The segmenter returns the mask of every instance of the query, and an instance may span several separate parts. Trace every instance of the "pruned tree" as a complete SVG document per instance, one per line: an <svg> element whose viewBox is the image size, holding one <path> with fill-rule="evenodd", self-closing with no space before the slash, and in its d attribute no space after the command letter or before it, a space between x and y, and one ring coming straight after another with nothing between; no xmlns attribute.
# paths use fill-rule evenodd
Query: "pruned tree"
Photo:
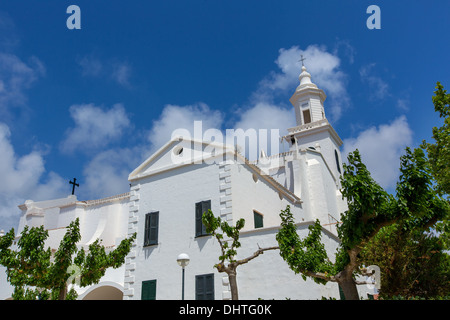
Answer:
<svg viewBox="0 0 450 320"><path fill-rule="evenodd" d="M130 250L136 234L121 241L117 248L107 253L105 247L101 245L101 241L97 240L90 244L87 253L83 248L78 249L77 245L81 239L79 220L78 217L75 221L71 222L57 250L53 252L50 246L45 250L45 242L48 237L48 232L43 226L30 228L26 225L17 242L17 251L12 248L15 237L13 228L7 234L0 238L0 265L6 266L7 279L14 288L13 299L54 299L63 300L76 299L78 293L72 288L68 293L68 285L78 280L81 287L87 286L98 283L108 268L118 268L125 262L125 258Z"/></svg>
<svg viewBox="0 0 450 320"><path fill-rule="evenodd" d="M342 290L346 299L355 300L359 299L356 285L366 283L355 280L358 275L368 275L360 256L361 251L371 239L375 237L382 228L400 222L411 228L418 226L422 228L432 226L439 220L450 215L450 207L447 201L438 196L434 188L428 164L421 149L411 150L407 147L405 155L401 157L400 177L396 190L396 197L389 194L372 179L357 150L348 155L348 165L344 164L344 173L341 178L342 186L342 193L348 204L348 210L341 215L341 222L337 227L339 238L341 242L337 252L334 264L330 261L321 239L321 226L318 220L309 227L309 233L306 238L300 239L289 206L281 212L282 226L276 237L280 248L280 254L294 272L302 274L303 278L310 277L315 281L323 284L329 281L338 283Z"/></svg>
<svg viewBox="0 0 450 320"><path fill-rule="evenodd" d="M237 273L237 267L247 263L265 252L265 251L278 249L278 246L264 248L260 248L247 258L236 260L235 257L237 253L236 249L242 246L239 239L240 230L245 226L245 219L240 219L236 222L236 226L230 226L226 221L222 221L220 217L216 217L210 209L209 211L203 212L202 221L206 228L206 231L216 238L221 248L221 254L219 257L219 262L213 266L220 272L225 272L228 276L231 292L232 300L238 300L238 289L236 277ZM220 228L223 233L218 232ZM225 235L229 238L227 239L223 236Z"/></svg>

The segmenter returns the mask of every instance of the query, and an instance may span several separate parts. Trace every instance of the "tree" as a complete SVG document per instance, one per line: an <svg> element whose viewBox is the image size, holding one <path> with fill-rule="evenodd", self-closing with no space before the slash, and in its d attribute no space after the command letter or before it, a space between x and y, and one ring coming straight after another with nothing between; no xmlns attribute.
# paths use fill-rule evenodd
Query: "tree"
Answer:
<svg viewBox="0 0 450 320"><path fill-rule="evenodd" d="M433 127L432 132L432 136L436 143L430 143L423 140L421 147L427 154L430 164L432 173L437 183L437 190L439 194L448 198L450 194L450 110L450 95L443 87L440 82L437 82L435 94L432 98L435 110L444 121L443 125L440 127ZM440 240L445 242L445 246L450 247L450 222L448 219L444 219L436 225L436 231L441 233Z"/></svg>
<svg viewBox="0 0 450 320"><path fill-rule="evenodd" d="M440 83L441 82L437 82L435 94L432 98L433 103L435 107L435 111L439 113L440 118L444 118L444 124L438 128L433 126L432 133L435 143L429 143L424 140L421 146L428 154L428 158L431 166L431 171L437 182L437 190L440 195L450 195L450 116L450 96Z"/></svg>
<svg viewBox="0 0 450 320"><path fill-rule="evenodd" d="M381 231L366 247L362 252L363 258L367 263L379 266L382 274L380 295L385 298L390 298L395 296L432 298L449 295L450 289L450 257L448 253L450 246L449 236L450 232L448 215L434 225L435 231L427 232L429 226L435 222L406 219L406 223L397 223ZM450 189L450 94L447 94L442 85L438 82L432 99L435 109L444 120L442 127L432 129L432 136L436 143L429 143L424 140L421 147L426 154L416 151L424 163L428 165L427 169L435 180L434 186L436 191L440 196L449 198Z"/></svg>
<svg viewBox="0 0 450 320"><path fill-rule="evenodd" d="M202 221L206 228L206 231L212 235L217 239L220 246L222 255L219 258L219 263L213 266L220 272L225 272L228 276L232 296L232 300L238 300L238 290L236 278L238 266L247 263L265 252L263 251L278 249L278 246L264 248L260 248L250 256L244 259L234 260L237 253L236 249L240 247L241 245L239 241L239 233L245 224L245 219L239 219L234 227L229 225L226 221L222 221L220 217L215 217L211 210L208 211L204 212L202 217ZM219 227L224 232L222 233L218 232ZM229 240L224 239L224 233L229 239ZM229 243L230 240L231 246Z"/></svg>
<svg viewBox="0 0 450 320"><path fill-rule="evenodd" d="M123 264L137 234L121 241L117 248L108 253L98 239L90 245L87 253L83 248L78 249L77 244L81 239L79 218L70 223L58 249L54 251L49 247L45 249L45 242L48 237L48 232L43 226L30 228L26 225L17 243L18 251L11 249L15 236L13 228L7 234L0 238L0 264L5 266L8 280L14 288L13 299L57 299L61 300L76 299L77 295L73 287L68 293L69 278L79 277L81 287L88 286L99 282L101 278L109 267L118 268ZM81 272L76 274L77 269Z"/></svg>
<svg viewBox="0 0 450 320"><path fill-rule="evenodd" d="M421 149L415 149L413 153L408 147L405 155L401 157L400 177L396 190L397 196L390 195L372 179L357 150L348 155L348 165L344 164L344 173L341 179L343 197L347 200L348 210L341 214L341 223L337 226L339 238L341 242L333 264L329 259L323 245L320 240L321 234L321 226L318 220L309 227L309 235L304 239L299 238L289 206L281 212L282 226L276 237L280 248L280 254L294 272L302 274L303 278L310 277L319 283L337 282L342 289L346 299L351 300L359 299L356 285L366 283L355 280L357 275L367 275L366 271L360 256L361 251L371 239L375 237L382 228L398 222L403 222L405 227L412 229L419 226L423 228L431 226L439 220L449 215L450 211L449 204L437 195L432 185L432 178L428 164Z"/></svg>

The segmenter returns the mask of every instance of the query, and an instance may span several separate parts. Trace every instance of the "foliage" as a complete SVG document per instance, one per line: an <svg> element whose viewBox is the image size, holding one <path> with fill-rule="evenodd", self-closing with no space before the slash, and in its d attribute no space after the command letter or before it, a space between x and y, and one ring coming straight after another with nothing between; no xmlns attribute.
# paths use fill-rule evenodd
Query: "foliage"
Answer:
<svg viewBox="0 0 450 320"><path fill-rule="evenodd" d="M324 246L321 242L321 236L322 228L319 220L308 227L309 233L307 237L302 239L298 236L292 213L290 211L290 206L288 205L285 210L282 210L280 216L282 220L281 228L276 237L280 247L280 254L284 260L288 263L289 267L296 273L301 273L304 280L309 273L322 273L325 275L333 273L333 265L329 260ZM323 278L313 277L314 281L318 283L326 283Z"/></svg>
<svg viewBox="0 0 450 320"><path fill-rule="evenodd" d="M396 188L397 194L396 198L389 194L372 179L357 150L349 154L348 159L349 165L344 164L344 173L341 179L343 197L347 199L348 209L341 216L341 224L337 226L339 236L341 243L336 255L335 263L330 263L320 238L321 228L319 220L309 227L309 234L303 241L297 233L295 223L289 207L280 214L282 221L282 227L277 235L281 255L295 273L302 273L302 277L312 277L316 282L323 283L329 281L338 282L342 288L347 299L357 299L356 284L363 284L355 280L356 274L364 274L364 262L361 258L360 253L367 245L382 229L395 223L399 223L403 231L424 231L439 220L449 216L450 210L448 202L439 197L433 187L433 181L428 163L423 151L419 148L412 151L407 147L405 155L401 157L400 177Z"/></svg>
<svg viewBox="0 0 450 320"><path fill-rule="evenodd" d="M229 225L226 221L222 221L220 217L215 217L212 211L209 210L204 213L202 217L202 221L206 228L206 232L216 237L220 244L222 253L219 258L220 262L213 267L217 267L221 265L225 265L225 261L232 263L237 261L233 258L237 253L236 249L242 245L239 241L239 231L243 228L245 224L245 220L243 219L238 220L235 227ZM228 241L224 241L224 238L223 234L218 232L219 227L230 240L231 238L231 246Z"/></svg>
<svg viewBox="0 0 450 320"><path fill-rule="evenodd" d="M202 221L206 228L206 231L217 239L221 249L221 254L219 257L219 263L214 265L214 266L218 271L227 273L229 280L232 298L234 300L238 300L238 291L236 279L237 266L247 263L251 260L264 253L264 251L278 249L278 246L265 248L260 248L250 256L246 258L238 260L234 259L237 254L236 249L242 246L239 240L240 230L245 226L245 219L240 219L236 222L236 226L230 226L226 221L222 221L221 217L215 217L212 211L209 210L204 212L202 217ZM218 232L220 228L223 233ZM229 238L225 239L224 234Z"/></svg>
<svg viewBox="0 0 450 320"><path fill-rule="evenodd" d="M450 115L450 96L439 81L437 84L435 94L432 98L433 103L435 107L435 111L438 112L440 117L444 119L444 123L440 128L433 127L432 132L435 143L428 143L424 140L421 146L423 149L427 151L432 172L437 182L437 190L440 195L450 194Z"/></svg>
<svg viewBox="0 0 450 320"><path fill-rule="evenodd" d="M388 228L383 228L379 234L366 246L362 253L362 258L366 263L378 265L383 275L381 279L381 297L388 298L395 298L400 297L406 299L417 297L429 299L448 296L450 289L450 259L448 254L449 246L450 225L448 221L448 206L443 199L448 196L450 189L450 95L444 90L442 85L438 82L432 99L435 109L444 120L443 126L439 128L433 127L434 144L423 141L421 148L413 151L407 149L407 156L402 158L402 176L407 177L407 183L397 185L397 193L400 200L409 204L408 210L412 213L405 219ZM430 226L434 226L435 230L430 230Z"/></svg>
<svg viewBox="0 0 450 320"><path fill-rule="evenodd" d="M43 226L30 228L25 226L17 243L17 251L11 249L15 237L13 228L0 239L0 264L6 267L7 279L14 288L13 299L76 299L77 295L73 288L67 293L68 280L76 271L68 268L73 265L80 269L80 286L84 287L99 282L101 278L109 267L117 268L124 263L126 257L137 234L123 240L117 248L108 253L98 240L91 244L87 253L82 249L77 249L77 244L81 239L79 221L78 217L75 221L71 222L57 250L53 253L50 247L45 250L45 242L48 237L48 232Z"/></svg>

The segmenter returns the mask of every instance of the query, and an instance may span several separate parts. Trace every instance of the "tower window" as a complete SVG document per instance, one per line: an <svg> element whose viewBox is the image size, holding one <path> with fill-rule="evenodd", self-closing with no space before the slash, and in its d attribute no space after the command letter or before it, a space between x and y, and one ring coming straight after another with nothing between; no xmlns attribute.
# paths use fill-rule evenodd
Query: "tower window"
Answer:
<svg viewBox="0 0 450 320"><path fill-rule="evenodd" d="M336 150L335 151L335 158L338 172L341 173L340 163L338 154Z"/></svg>
<svg viewBox="0 0 450 320"><path fill-rule="evenodd" d="M308 108L307 110L303 110L303 116L304 124L310 123L311 122L311 118L310 111Z"/></svg>

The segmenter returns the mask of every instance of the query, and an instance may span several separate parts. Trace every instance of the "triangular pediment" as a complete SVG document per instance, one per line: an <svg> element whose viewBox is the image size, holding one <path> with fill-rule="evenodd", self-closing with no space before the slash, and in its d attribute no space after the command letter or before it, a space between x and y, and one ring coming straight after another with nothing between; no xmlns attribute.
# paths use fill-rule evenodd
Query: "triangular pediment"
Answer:
<svg viewBox="0 0 450 320"><path fill-rule="evenodd" d="M178 137L170 140L157 151L148 158L134 170L130 174L128 178L129 181L135 180L165 171L172 170L181 166L200 164L204 162L214 162L214 159L223 157L224 154L229 153L234 154L235 150L232 146L222 144L209 141L201 141L189 138L182 137Z"/></svg>

